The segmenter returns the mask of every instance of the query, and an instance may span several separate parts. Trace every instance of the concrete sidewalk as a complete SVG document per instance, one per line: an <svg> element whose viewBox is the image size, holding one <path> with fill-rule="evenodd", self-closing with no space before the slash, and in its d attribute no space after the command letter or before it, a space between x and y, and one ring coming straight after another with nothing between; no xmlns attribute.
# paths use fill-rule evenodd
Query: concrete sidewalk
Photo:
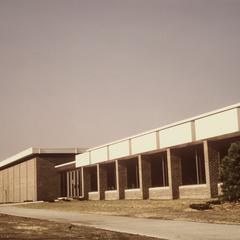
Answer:
<svg viewBox="0 0 240 240"><path fill-rule="evenodd" d="M73 212L68 212L52 210L19 208L12 206L6 206L2 205L0 208L0 213L24 217L34 218L47 220L70 224L90 226L98 228L120 232L130 233L172 240L227 240L240 240L240 225L231 225L217 224L201 223L182 221L161 220L140 218L124 217L104 215L88 214L84 214Z"/></svg>

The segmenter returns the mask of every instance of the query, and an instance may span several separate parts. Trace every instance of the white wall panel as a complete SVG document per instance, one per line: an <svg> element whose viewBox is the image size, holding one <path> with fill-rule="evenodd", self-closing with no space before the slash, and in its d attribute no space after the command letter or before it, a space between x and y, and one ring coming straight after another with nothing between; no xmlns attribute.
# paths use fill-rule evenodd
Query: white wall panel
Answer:
<svg viewBox="0 0 240 240"><path fill-rule="evenodd" d="M129 155L130 154L129 149L130 151L129 146L129 140L125 140L127 141L123 141L112 145L109 145L109 153L110 159L114 159L124 157Z"/></svg>
<svg viewBox="0 0 240 240"><path fill-rule="evenodd" d="M76 156L76 167L80 167L85 166L90 164L89 152L87 152L77 155Z"/></svg>
<svg viewBox="0 0 240 240"><path fill-rule="evenodd" d="M186 123L161 130L159 133L160 148L163 148L177 145L187 143L192 141L192 137L191 122L188 122Z"/></svg>
<svg viewBox="0 0 240 240"><path fill-rule="evenodd" d="M233 109L231 110L230 110L219 113L199 119L195 121L196 135L196 140L204 139L206 138L213 137L238 131L238 116L237 109Z"/></svg>
<svg viewBox="0 0 240 240"><path fill-rule="evenodd" d="M104 147L94 150L91 151L91 164L100 162L108 160L108 154L107 147Z"/></svg>
<svg viewBox="0 0 240 240"><path fill-rule="evenodd" d="M136 154L139 153L153 150L157 149L156 136L156 132L152 132L154 133L151 133L134 138L131 140L132 146L132 154Z"/></svg>

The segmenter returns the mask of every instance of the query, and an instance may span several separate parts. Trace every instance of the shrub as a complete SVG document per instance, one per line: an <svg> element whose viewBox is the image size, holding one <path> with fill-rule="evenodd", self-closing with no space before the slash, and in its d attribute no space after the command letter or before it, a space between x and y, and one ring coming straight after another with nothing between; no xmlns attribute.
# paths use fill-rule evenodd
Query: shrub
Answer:
<svg viewBox="0 0 240 240"><path fill-rule="evenodd" d="M236 202L240 200L240 142L235 142L237 143L232 143L228 151L228 155L224 157L220 165L220 179L222 183L222 196L223 200L232 201Z"/></svg>

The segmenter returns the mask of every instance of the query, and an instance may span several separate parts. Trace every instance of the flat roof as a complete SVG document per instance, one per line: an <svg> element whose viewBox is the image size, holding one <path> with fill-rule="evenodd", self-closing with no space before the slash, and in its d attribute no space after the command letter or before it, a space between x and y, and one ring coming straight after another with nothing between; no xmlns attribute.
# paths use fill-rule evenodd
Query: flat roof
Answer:
<svg viewBox="0 0 240 240"><path fill-rule="evenodd" d="M77 154L82 153L87 149L83 148L38 148L32 147L20 152L19 153L8 158L4 160L0 161L0 168L12 163L13 163L26 157L28 157L35 154Z"/></svg>
<svg viewBox="0 0 240 240"><path fill-rule="evenodd" d="M236 108L239 108L240 106L240 102L229 106L212 111L199 115L189 118L179 121L169 124L165 125L161 127L149 130L141 133L124 138L110 142L105 144L99 145L95 147L87 149L86 152L88 152L94 150L114 144L130 139L151 133L157 131L159 131L165 129L182 124L188 122L203 118L219 113Z"/></svg>

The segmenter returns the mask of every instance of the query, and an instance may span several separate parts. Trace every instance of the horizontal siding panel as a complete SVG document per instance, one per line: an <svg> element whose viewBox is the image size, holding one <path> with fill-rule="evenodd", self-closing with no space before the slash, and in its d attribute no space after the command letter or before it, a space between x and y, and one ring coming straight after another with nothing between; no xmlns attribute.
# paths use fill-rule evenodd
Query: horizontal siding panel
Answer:
<svg viewBox="0 0 240 240"><path fill-rule="evenodd" d="M164 148L173 146L190 142L192 141L192 126L191 128L192 123L190 122L188 122L183 124L175 126L165 129L161 130L159 133L160 148Z"/></svg>
<svg viewBox="0 0 240 240"><path fill-rule="evenodd" d="M110 159L114 159L124 157L129 155L130 153L129 144L129 140L125 140L127 141L120 142L109 146L109 153Z"/></svg>
<svg viewBox="0 0 240 240"><path fill-rule="evenodd" d="M91 164L102 162L108 160L108 152L107 147L104 147L91 151Z"/></svg>
<svg viewBox="0 0 240 240"><path fill-rule="evenodd" d="M131 139L132 149L132 154L136 154L148 151L156 150L157 149L156 136L156 132L152 132L154 133L151 133L144 135Z"/></svg>
<svg viewBox="0 0 240 240"><path fill-rule="evenodd" d="M90 161L89 152L87 152L77 155L76 156L76 167L80 167L85 166L90 164Z"/></svg>
<svg viewBox="0 0 240 240"><path fill-rule="evenodd" d="M195 121L196 135L196 140L199 140L212 137L218 136L235 132L239 130L238 127L238 113L237 109L234 109L219 113L199 119Z"/></svg>

